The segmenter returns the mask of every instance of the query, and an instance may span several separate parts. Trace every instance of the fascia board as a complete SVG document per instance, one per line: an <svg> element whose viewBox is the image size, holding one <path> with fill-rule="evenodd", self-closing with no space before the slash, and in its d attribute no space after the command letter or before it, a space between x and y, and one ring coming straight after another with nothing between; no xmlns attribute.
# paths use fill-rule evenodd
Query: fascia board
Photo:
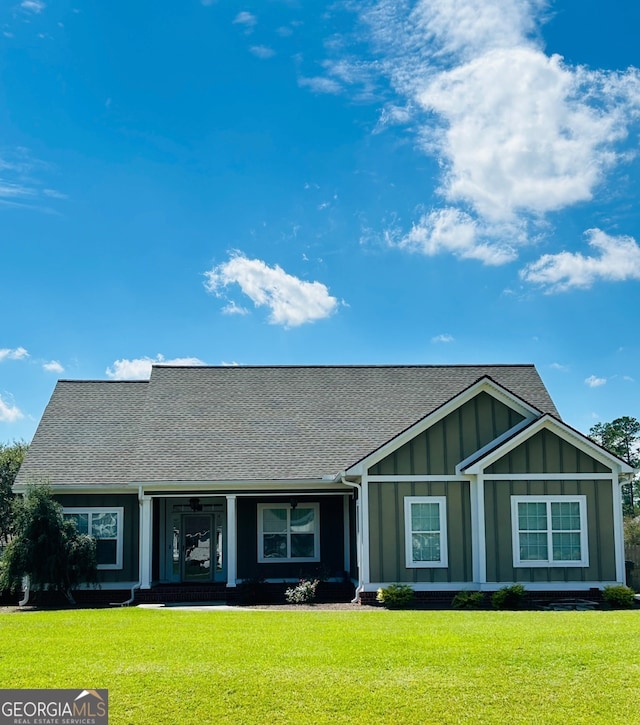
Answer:
<svg viewBox="0 0 640 725"><path fill-rule="evenodd" d="M362 475L372 466L433 425L482 392L485 392L524 416L525 421L529 421L541 415L540 411L504 388L487 376L485 376L446 402L434 411L421 419L361 460L346 470L346 475Z"/></svg>
<svg viewBox="0 0 640 725"><path fill-rule="evenodd" d="M100 494L128 494L135 493L128 485L92 484L46 484L49 489L55 494L89 493ZM25 494L30 484L15 484L11 490L16 494Z"/></svg>
<svg viewBox="0 0 640 725"><path fill-rule="evenodd" d="M546 414L529 425L507 441L503 445L496 448L464 470L465 474L481 474L488 467L541 430L546 428L604 465L619 473L631 473L635 470L622 460L607 451L576 430L551 415Z"/></svg>

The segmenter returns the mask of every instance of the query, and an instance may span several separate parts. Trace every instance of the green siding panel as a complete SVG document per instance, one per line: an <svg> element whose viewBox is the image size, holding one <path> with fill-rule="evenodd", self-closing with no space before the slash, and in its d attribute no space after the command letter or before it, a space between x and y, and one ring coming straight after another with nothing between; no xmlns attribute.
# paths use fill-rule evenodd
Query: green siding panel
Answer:
<svg viewBox="0 0 640 725"><path fill-rule="evenodd" d="M560 481L549 480L523 481L505 481L485 480L485 509L487 582L494 582L549 582L616 581L612 482L608 480L582 480ZM511 495L569 495L585 495L587 500L587 516L589 559L589 567L513 567L511 508Z"/></svg>
<svg viewBox="0 0 640 725"><path fill-rule="evenodd" d="M519 473L608 473L612 470L548 429L543 429L487 468L486 473L500 474Z"/></svg>
<svg viewBox="0 0 640 725"><path fill-rule="evenodd" d="M470 492L469 483L465 481L429 482L401 482L369 483L370 574L371 581L389 583L397 582L412 583L472 582L472 570ZM448 568L406 568L405 560L404 498L412 496L446 496L448 548Z"/></svg>
<svg viewBox="0 0 640 725"><path fill-rule="evenodd" d="M139 511L138 498L136 494L89 494L79 493L55 495L54 498L64 507L123 507L123 568L119 570L98 570L98 582L134 582L139 580Z"/></svg>
<svg viewBox="0 0 640 725"><path fill-rule="evenodd" d="M510 429L523 419L521 415L485 392L481 392L441 420L437 422L372 467L368 472L372 475L413 475L428 474L433 475L454 474L456 465L479 449Z"/></svg>

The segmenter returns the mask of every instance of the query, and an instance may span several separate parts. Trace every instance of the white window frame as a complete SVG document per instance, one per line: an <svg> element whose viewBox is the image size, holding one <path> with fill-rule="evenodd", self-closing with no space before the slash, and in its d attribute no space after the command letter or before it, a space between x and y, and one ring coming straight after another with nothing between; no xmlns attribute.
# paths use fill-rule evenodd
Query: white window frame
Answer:
<svg viewBox="0 0 640 725"><path fill-rule="evenodd" d="M63 514L77 515L80 514L88 514L89 518L89 524L88 529L91 533L91 519L93 515L101 515L107 513L115 513L117 517L116 559L115 564L98 564L97 570L119 570L123 569L123 531L124 507L63 507ZM107 541L113 541L113 539L103 539Z"/></svg>
<svg viewBox="0 0 640 725"><path fill-rule="evenodd" d="M404 498L404 518L405 540L405 560L407 568L448 568L448 550L446 504L446 496L409 496ZM439 508L440 559L436 561L417 561L413 559L413 544L412 537L414 533L411 526L412 519L411 512L412 505L421 503L438 504Z"/></svg>
<svg viewBox="0 0 640 725"><path fill-rule="evenodd" d="M588 537L587 504L586 495L519 495L511 497L513 566L516 568L549 567L589 567ZM580 542L581 560L553 560L553 545L552 536L554 532L551 525L551 503L578 503L580 515ZM547 542L548 560L520 560L520 535L518 509L518 503L545 503L547 512Z"/></svg>
<svg viewBox="0 0 640 725"><path fill-rule="evenodd" d="M320 515L318 503L302 503L297 505L296 508L301 509L314 509L314 557L291 557L291 539L290 512L295 509L289 504L285 503L259 503L257 507L258 529L258 562L261 563L311 563L320 561ZM288 557L283 557L273 558L264 556L263 519L263 511L266 510L279 509L287 511L287 549Z"/></svg>

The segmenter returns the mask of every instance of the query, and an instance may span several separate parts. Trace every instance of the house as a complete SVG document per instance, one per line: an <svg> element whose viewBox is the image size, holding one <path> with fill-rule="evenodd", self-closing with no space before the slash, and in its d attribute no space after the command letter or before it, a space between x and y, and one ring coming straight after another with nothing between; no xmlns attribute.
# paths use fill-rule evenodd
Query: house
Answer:
<svg viewBox="0 0 640 725"><path fill-rule="evenodd" d="M232 593L240 582L258 578L279 583L322 573L329 580L350 582L363 602L371 600L381 585L403 582L423 595L468 589L490 591L518 581L536 592L582 592L625 581L620 485L634 469L563 422L533 365L453 365L449 366L153 367L149 381L58 381L14 486L21 493L30 481L48 480L67 515L96 537L101 589L125 598L174 589L193 599L196 586Z"/></svg>

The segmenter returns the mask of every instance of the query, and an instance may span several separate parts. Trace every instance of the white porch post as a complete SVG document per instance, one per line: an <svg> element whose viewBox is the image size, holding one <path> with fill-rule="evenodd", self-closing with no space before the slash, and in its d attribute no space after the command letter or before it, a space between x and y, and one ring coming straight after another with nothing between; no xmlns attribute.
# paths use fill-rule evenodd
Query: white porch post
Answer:
<svg viewBox="0 0 640 725"><path fill-rule="evenodd" d="M369 482L366 472L362 477L361 489L362 491L362 500L360 508L361 524L362 524L361 531L362 548L361 559L361 580L364 586L370 583L370 559L369 514Z"/></svg>
<svg viewBox="0 0 640 725"><path fill-rule="evenodd" d="M152 498L143 495L141 489L139 493L140 517L140 547L139 566L140 570L139 575L142 589L148 589L151 587L152 565Z"/></svg>
<svg viewBox="0 0 640 725"><path fill-rule="evenodd" d="M227 531L227 542L226 546L227 568L227 587L236 587L237 571L237 527L236 506L237 496L234 494L226 495Z"/></svg>
<svg viewBox="0 0 640 725"><path fill-rule="evenodd" d="M343 496L343 525L344 535L343 539L344 553L344 569L348 576L350 575L351 561L350 539L351 535L350 530L349 503L350 505L349 496Z"/></svg>

